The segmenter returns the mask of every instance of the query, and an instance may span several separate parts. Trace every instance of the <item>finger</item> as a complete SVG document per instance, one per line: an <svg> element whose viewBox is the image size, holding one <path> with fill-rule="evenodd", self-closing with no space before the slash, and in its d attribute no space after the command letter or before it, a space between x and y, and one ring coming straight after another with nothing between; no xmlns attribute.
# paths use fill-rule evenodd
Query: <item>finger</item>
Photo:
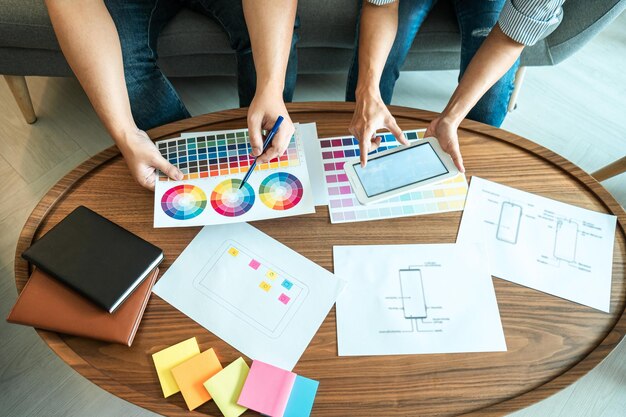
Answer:
<svg viewBox="0 0 626 417"><path fill-rule="evenodd" d="M370 148L369 152L372 152L378 149L380 145L382 140L381 136L375 136L375 137L371 139Z"/></svg>
<svg viewBox="0 0 626 417"><path fill-rule="evenodd" d="M398 142L402 144L403 145L409 145L408 141L405 137L403 133L401 128L398 125L394 117L390 116L387 120L386 122L386 126L391 132Z"/></svg>
<svg viewBox="0 0 626 417"><path fill-rule="evenodd" d="M170 178L174 180L183 180L183 173L177 168L165 159L159 154L153 162L153 166L158 169L165 174ZM154 175L156 178L156 171Z"/></svg>
<svg viewBox="0 0 626 417"><path fill-rule="evenodd" d="M360 138L358 137L360 151L360 155L361 167L364 168L366 167L368 154L370 150L372 142L372 137L376 131L371 128L366 128Z"/></svg>
<svg viewBox="0 0 626 417"><path fill-rule="evenodd" d="M250 143L252 150L251 154L258 157L262 152L263 145L262 126L262 116L257 114L248 114L248 127L250 139Z"/></svg>
<svg viewBox="0 0 626 417"><path fill-rule="evenodd" d="M257 162L260 163L266 163L279 156L279 148L273 144L272 144L257 158Z"/></svg>
<svg viewBox="0 0 626 417"><path fill-rule="evenodd" d="M437 121L437 119L434 119L428 126L425 132L424 137L424 138L431 137L436 137L435 133Z"/></svg>
<svg viewBox="0 0 626 417"><path fill-rule="evenodd" d="M464 173L465 171L463 160L458 144L451 147L450 154L456 167L458 168L460 172Z"/></svg>

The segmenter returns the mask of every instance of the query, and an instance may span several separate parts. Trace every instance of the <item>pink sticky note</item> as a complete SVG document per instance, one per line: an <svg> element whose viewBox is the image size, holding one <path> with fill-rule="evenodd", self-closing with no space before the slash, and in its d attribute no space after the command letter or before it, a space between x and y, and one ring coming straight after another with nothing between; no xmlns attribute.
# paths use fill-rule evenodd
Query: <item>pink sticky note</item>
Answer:
<svg viewBox="0 0 626 417"><path fill-rule="evenodd" d="M257 260L253 259L252 259L249 264L250 267L256 270L259 268L260 264Z"/></svg>
<svg viewBox="0 0 626 417"><path fill-rule="evenodd" d="M237 403L242 406L272 417L282 417L286 408L296 376L296 374L256 360L253 362Z"/></svg>

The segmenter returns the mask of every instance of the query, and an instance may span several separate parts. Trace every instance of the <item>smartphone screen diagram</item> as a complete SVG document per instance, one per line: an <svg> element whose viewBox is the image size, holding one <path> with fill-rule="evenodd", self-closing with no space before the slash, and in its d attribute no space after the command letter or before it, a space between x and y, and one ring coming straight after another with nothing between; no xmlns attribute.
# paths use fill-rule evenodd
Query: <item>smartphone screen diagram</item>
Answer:
<svg viewBox="0 0 626 417"><path fill-rule="evenodd" d="M554 250L554 258L568 262L575 262L578 231L578 224L570 220L557 220Z"/></svg>
<svg viewBox="0 0 626 417"><path fill-rule="evenodd" d="M419 269L403 269L399 271L401 292L404 314L405 319L410 319L427 318L427 313L421 270Z"/></svg>
<svg viewBox="0 0 626 417"><path fill-rule="evenodd" d="M516 244L518 239L521 219L522 211L522 207L519 205L504 201L506 202L502 202L498 225L496 236L498 240L512 244Z"/></svg>

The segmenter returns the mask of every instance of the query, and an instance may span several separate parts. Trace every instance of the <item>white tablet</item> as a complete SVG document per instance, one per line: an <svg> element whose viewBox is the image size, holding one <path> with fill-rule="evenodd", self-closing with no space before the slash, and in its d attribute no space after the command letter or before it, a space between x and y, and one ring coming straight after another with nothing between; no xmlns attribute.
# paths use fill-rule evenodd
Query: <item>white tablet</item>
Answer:
<svg viewBox="0 0 626 417"><path fill-rule="evenodd" d="M459 172L450 156L442 150L436 138L430 137L407 146L402 146L381 152L369 157L365 168L361 168L359 156L345 161L344 168L352 188L360 203L368 204L387 199L410 191L423 186L439 182L457 176Z"/></svg>

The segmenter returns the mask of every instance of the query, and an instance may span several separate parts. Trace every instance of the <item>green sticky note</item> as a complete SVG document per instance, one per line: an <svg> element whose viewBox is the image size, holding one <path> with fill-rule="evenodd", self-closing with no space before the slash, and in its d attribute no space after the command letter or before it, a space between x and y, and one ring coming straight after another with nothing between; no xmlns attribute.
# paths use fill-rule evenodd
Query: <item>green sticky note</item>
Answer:
<svg viewBox="0 0 626 417"><path fill-rule="evenodd" d="M160 382L164 397L168 397L180 391L179 387L172 374L171 369L200 353L200 351L196 338L194 337L155 353L152 356L157 373Z"/></svg>
<svg viewBox="0 0 626 417"><path fill-rule="evenodd" d="M244 359L240 357L208 380L203 384L225 417L238 417L248 409L237 404L237 401L249 372L249 368Z"/></svg>

